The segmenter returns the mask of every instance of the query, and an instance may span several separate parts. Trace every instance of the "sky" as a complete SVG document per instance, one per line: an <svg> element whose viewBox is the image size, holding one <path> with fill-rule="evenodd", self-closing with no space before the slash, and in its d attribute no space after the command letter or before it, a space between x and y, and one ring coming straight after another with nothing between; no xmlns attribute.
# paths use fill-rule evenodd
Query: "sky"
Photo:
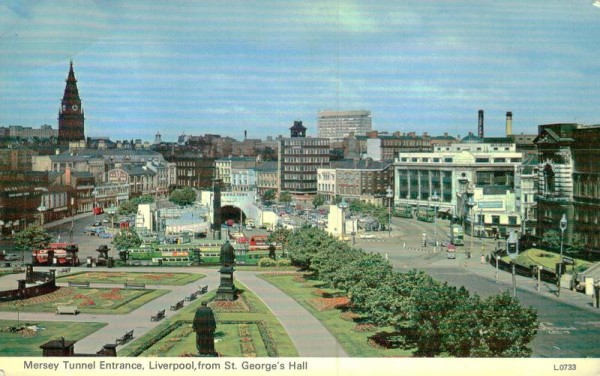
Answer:
<svg viewBox="0 0 600 376"><path fill-rule="evenodd" d="M36 128L45 123L57 128L57 116L71 59L73 63L85 116L85 136L152 140L158 131L165 141L175 141L178 135L218 134L242 140L246 130L248 138L287 135L295 120L302 120L309 136L317 136L316 119L320 110L370 110L374 129L389 132L411 132L460 136L477 131L477 110L485 110L485 136L504 136L506 111L513 112L513 133L536 133L539 124L566 122L599 124L600 116L600 8L592 6L592 0L412 1L223 0L217 1L69 0L4 0L0 2L0 126L21 125Z"/></svg>

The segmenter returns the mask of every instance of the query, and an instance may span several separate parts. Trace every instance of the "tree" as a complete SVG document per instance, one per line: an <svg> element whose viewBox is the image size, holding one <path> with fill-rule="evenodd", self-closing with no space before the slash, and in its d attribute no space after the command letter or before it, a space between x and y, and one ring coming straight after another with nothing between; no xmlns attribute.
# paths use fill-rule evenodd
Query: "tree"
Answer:
<svg viewBox="0 0 600 376"><path fill-rule="evenodd" d="M567 250L567 253L574 254L578 254L582 253L585 249L586 244L585 239L585 237L580 233L574 233L571 239L571 243Z"/></svg>
<svg viewBox="0 0 600 376"><path fill-rule="evenodd" d="M280 195L279 200L280 203L289 204L292 200L292 196L290 192L288 191L282 191Z"/></svg>
<svg viewBox="0 0 600 376"><path fill-rule="evenodd" d="M26 229L15 234L14 238L16 250L23 252L46 248L52 239L52 236L42 227L36 224L32 224L34 225L29 225Z"/></svg>
<svg viewBox="0 0 600 376"><path fill-rule="evenodd" d="M190 187L186 187L181 189L176 189L170 194L169 200L175 204L181 206L185 206L192 205L196 199L196 194L194 190Z"/></svg>
<svg viewBox="0 0 600 376"><path fill-rule="evenodd" d="M154 198L150 195L145 195L143 196L137 197L127 201L121 203L118 209L118 214L123 215L127 215L136 214L138 209L139 204L146 204L154 202Z"/></svg>
<svg viewBox="0 0 600 376"><path fill-rule="evenodd" d="M318 194L316 195L315 195L312 201L312 203L315 209L317 209L317 207L323 205L325 202L325 198L322 194Z"/></svg>
<svg viewBox="0 0 600 376"><path fill-rule="evenodd" d="M263 202L268 205L276 198L276 191L273 189L269 189L263 193L262 198Z"/></svg>
<svg viewBox="0 0 600 376"><path fill-rule="evenodd" d="M126 250L134 247L138 247L142 242L142 240L134 229L125 229L115 236L113 240L113 244L117 250Z"/></svg>
<svg viewBox="0 0 600 376"><path fill-rule="evenodd" d="M556 230L551 229L546 231L545 231L542 238L542 242L546 244L550 249L555 250L559 249L560 248L561 240L561 234Z"/></svg>

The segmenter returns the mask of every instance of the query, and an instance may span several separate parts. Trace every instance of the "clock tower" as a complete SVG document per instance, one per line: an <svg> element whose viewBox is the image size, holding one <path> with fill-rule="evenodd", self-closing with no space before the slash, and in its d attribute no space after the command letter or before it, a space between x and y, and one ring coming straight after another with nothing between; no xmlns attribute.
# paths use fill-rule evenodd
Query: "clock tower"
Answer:
<svg viewBox="0 0 600 376"><path fill-rule="evenodd" d="M73 63L71 60L69 72L63 97L59 111L58 124L58 143L63 146L68 146L69 142L85 140L84 129L84 113L79 95L73 68Z"/></svg>

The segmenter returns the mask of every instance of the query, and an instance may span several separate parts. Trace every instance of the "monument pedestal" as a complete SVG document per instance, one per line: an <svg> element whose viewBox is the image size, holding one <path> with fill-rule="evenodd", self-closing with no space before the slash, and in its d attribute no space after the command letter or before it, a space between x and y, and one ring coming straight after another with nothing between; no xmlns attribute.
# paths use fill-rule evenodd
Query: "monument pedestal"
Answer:
<svg viewBox="0 0 600 376"><path fill-rule="evenodd" d="M216 300L221 301L233 301L237 299L237 290L234 284L233 280L233 276L234 268L230 266L223 266L220 270L221 277L220 278L220 284L216 294Z"/></svg>

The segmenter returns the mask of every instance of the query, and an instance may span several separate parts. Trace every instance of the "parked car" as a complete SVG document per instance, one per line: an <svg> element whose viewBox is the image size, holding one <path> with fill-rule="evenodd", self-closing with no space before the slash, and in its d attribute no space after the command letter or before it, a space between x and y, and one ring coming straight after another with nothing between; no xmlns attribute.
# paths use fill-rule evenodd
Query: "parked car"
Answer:
<svg viewBox="0 0 600 376"><path fill-rule="evenodd" d="M111 239L113 238L113 234L112 233L102 232L98 235L101 238L106 238Z"/></svg>
<svg viewBox="0 0 600 376"><path fill-rule="evenodd" d="M375 238L375 235L368 233L363 234L359 235L359 238L364 239L371 239Z"/></svg>
<svg viewBox="0 0 600 376"><path fill-rule="evenodd" d="M10 253L6 255L5 258L6 261L13 261L20 260L20 257L16 254L14 253Z"/></svg>
<svg viewBox="0 0 600 376"><path fill-rule="evenodd" d="M99 221L97 221L93 223L92 226L96 227L101 226L102 223Z"/></svg>

